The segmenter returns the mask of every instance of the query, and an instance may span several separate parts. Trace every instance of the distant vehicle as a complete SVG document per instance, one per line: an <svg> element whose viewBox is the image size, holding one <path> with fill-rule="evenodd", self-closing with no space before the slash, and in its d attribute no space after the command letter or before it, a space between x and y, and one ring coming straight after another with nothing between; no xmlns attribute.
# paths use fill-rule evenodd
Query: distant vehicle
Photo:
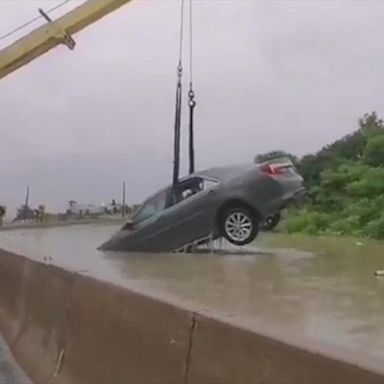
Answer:
<svg viewBox="0 0 384 384"><path fill-rule="evenodd" d="M128 222L110 239L99 247L104 250L155 252L164 252L175 251L201 241L223 237L233 244L242 246L251 243L257 236L260 224L268 217L279 212L303 192L303 179L295 170L291 162L265 162L267 163L214 168L193 174L181 180L176 188L168 186L147 199Z"/></svg>

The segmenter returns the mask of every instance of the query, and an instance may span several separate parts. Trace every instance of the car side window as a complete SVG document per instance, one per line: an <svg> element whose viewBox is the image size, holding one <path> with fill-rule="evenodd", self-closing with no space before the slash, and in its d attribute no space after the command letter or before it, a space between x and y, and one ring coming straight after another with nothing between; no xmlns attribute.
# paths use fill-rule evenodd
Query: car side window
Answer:
<svg viewBox="0 0 384 384"><path fill-rule="evenodd" d="M203 190L211 189L212 188L218 185L220 183L216 180L210 179L204 179L202 180L203 186Z"/></svg>
<svg viewBox="0 0 384 384"><path fill-rule="evenodd" d="M188 179L181 182L173 192L173 205L180 203L180 202L185 200L199 192L203 189L202 180L201 178L195 177L194 178Z"/></svg>
<svg viewBox="0 0 384 384"><path fill-rule="evenodd" d="M173 206L195 195L200 192L211 188L219 184L219 182L215 180L211 179L207 179L200 177L193 177L186 180L181 181L175 190L172 191L172 201L166 206L168 207Z"/></svg>
<svg viewBox="0 0 384 384"><path fill-rule="evenodd" d="M145 203L144 204L135 216L134 219L135 222L141 222L159 213L165 209L166 207L167 196L167 192L163 191L150 199Z"/></svg>

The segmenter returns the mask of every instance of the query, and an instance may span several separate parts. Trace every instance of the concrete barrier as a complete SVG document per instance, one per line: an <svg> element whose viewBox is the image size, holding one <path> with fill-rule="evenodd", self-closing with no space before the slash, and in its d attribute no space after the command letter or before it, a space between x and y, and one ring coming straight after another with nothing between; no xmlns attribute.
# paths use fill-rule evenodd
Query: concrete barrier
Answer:
<svg viewBox="0 0 384 384"><path fill-rule="evenodd" d="M67 322L67 316L71 298L73 275L56 267L44 265L10 253L2 251L0 255L0 329L17 360L35 382L45 382L51 378L55 371L64 345Z"/></svg>
<svg viewBox="0 0 384 384"><path fill-rule="evenodd" d="M30 273L33 263L25 258L5 251L1 251L0 258L0 328L8 345L12 346L17 339L23 323L26 317L26 298L28 277Z"/></svg>
<svg viewBox="0 0 384 384"><path fill-rule="evenodd" d="M188 372L188 384L216 383L225 384L263 383L288 384L299 384L318 383L331 384L384 383L384 376L343 361L341 359L336 359L287 344L270 337L259 334L215 319L211 319L203 316L197 316L193 337L192 352Z"/></svg>
<svg viewBox="0 0 384 384"><path fill-rule="evenodd" d="M49 381L60 367L64 351L66 338L74 275L68 272L52 266L34 263L28 277L26 296L25 318L17 339L12 347L13 351L18 362L36 383L44 383Z"/></svg>
<svg viewBox="0 0 384 384"><path fill-rule="evenodd" d="M189 312L176 307L128 290L63 270L56 267L42 264L11 253L0 251L0 328L16 359L31 379L37 383L149 383L183 383L185 375L190 326L192 316Z"/></svg>
<svg viewBox="0 0 384 384"><path fill-rule="evenodd" d="M71 382L82 383L130 383L134 384L167 383L184 383L185 359L187 355L191 315L186 311L134 292L84 277L77 277L74 287L63 369L55 382L66 384Z"/></svg>
<svg viewBox="0 0 384 384"><path fill-rule="evenodd" d="M35 383L67 384L72 383L151 383L155 384L260 383L298 384L303 383L384 383L384 371L377 371L368 365L351 363L327 354L288 344L272 337L183 309L160 300L88 277L82 276L51 266L44 265L0 250L0 330L9 344L18 362Z"/></svg>

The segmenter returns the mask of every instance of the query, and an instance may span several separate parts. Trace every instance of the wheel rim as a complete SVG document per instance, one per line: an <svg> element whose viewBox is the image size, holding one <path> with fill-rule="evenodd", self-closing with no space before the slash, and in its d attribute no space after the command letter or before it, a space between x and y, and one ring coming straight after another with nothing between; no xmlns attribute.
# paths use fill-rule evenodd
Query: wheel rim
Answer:
<svg viewBox="0 0 384 384"><path fill-rule="evenodd" d="M252 232L253 228L253 224L251 218L246 214L242 212L234 212L228 216L225 221L225 231L228 237L232 240L238 242L242 242L248 239Z"/></svg>

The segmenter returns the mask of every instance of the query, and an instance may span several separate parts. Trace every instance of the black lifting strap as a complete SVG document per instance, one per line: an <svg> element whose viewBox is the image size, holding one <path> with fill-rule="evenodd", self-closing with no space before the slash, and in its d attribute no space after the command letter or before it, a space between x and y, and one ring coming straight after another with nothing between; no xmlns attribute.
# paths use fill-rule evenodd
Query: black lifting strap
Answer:
<svg viewBox="0 0 384 384"><path fill-rule="evenodd" d="M193 17L192 0L189 0L189 62L189 74L190 78L189 87L188 97L189 99L188 103L189 107L189 173L191 174L195 172L195 163L194 140L194 111L196 104L195 97L195 93L193 89Z"/></svg>
<svg viewBox="0 0 384 384"><path fill-rule="evenodd" d="M195 172L195 164L194 143L194 109L196 105L195 96L195 94L192 87L192 83L190 83L190 89L188 93L189 101L189 156L189 173L191 174Z"/></svg>
<svg viewBox="0 0 384 384"><path fill-rule="evenodd" d="M178 67L178 76L176 92L175 120L174 129L174 153L173 176L173 187L177 186L179 180L180 160L180 133L181 119L182 97L182 65L180 60Z"/></svg>
<svg viewBox="0 0 384 384"><path fill-rule="evenodd" d="M177 70L177 77L176 98L175 113L174 136L174 151L173 174L173 181L172 183L173 189L177 186L179 181L180 163L180 137L182 102L182 75L183 71L182 64L183 38L184 12L184 0L181 0L181 5L179 41L179 60Z"/></svg>

